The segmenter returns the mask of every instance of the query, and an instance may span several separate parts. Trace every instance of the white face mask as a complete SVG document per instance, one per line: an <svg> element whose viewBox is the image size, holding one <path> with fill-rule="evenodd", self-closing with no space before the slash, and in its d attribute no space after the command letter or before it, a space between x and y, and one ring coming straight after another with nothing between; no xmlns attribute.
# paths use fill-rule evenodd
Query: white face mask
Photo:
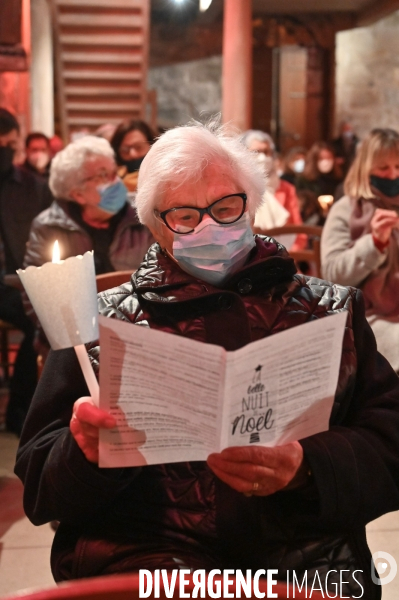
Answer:
<svg viewBox="0 0 399 600"><path fill-rule="evenodd" d="M245 213L236 223L221 225L210 219L205 219L198 225L192 233L184 235L174 234L173 255L182 269L190 274L216 286L220 285L236 271L243 266L247 259L250 251L255 245L253 234L250 225L249 213Z"/></svg>
<svg viewBox="0 0 399 600"><path fill-rule="evenodd" d="M320 173L326 174L331 172L334 166L334 160L332 159L322 159L317 162L317 166Z"/></svg>
<svg viewBox="0 0 399 600"><path fill-rule="evenodd" d="M44 151L35 151L37 152L32 152L30 156L28 158L28 162L37 169L41 170L42 169L47 166L50 160L50 157L48 153Z"/></svg>
<svg viewBox="0 0 399 600"><path fill-rule="evenodd" d="M295 173L301 173L304 171L305 163L305 159L301 158L294 161L292 165L292 168Z"/></svg>

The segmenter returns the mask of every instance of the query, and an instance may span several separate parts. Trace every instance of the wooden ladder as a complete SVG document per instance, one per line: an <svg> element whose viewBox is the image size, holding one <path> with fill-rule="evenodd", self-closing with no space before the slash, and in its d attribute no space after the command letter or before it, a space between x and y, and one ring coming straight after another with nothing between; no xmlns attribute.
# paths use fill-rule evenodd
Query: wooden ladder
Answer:
<svg viewBox="0 0 399 600"><path fill-rule="evenodd" d="M104 123L117 124L125 118L146 119L148 54L149 24L149 0L51 0L55 48L55 67L57 82L59 116L62 136L67 143L74 132L86 129L92 132Z"/></svg>

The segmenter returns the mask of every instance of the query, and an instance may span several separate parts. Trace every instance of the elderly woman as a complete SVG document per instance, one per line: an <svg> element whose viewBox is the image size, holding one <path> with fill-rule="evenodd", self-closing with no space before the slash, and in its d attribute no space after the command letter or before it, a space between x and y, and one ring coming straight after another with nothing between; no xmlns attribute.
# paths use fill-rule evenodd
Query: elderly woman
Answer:
<svg viewBox="0 0 399 600"><path fill-rule="evenodd" d="M377 599L381 589L370 580L370 555L365 538L365 523L399 507L399 381L387 362L377 353L373 335L365 319L360 292L299 275L283 247L268 238L253 237L250 226L263 195L263 177L252 154L239 141L214 128L196 124L167 131L152 147L141 166L137 203L139 215L157 239L130 283L99 295L99 309L103 315L224 347L229 351L313 319L323 319L341 310L348 313L340 374L329 431L275 448L256 446L224 449L220 454L211 454L206 462L186 462L131 468L98 468L98 429L115 427L115 418L92 404L73 350L51 352L21 438L15 471L25 483L25 511L36 525L57 518L61 523L56 533L52 554L52 568L56 580L158 568L246 569L275 568L283 580L293 568L298 576L319 574L324 586L333 590L341 576L343 594ZM99 347L96 342L89 347L94 367L98 369Z"/></svg>
<svg viewBox="0 0 399 600"><path fill-rule="evenodd" d="M92 136L85 136L59 152L52 161L49 184L55 198L53 204L33 220L24 261L25 266L33 265L40 266L51 259L54 240L59 241L63 259L94 249L95 268L97 274L118 270L134 270L139 266L153 239L148 229L139 223L135 209L131 207L127 201L127 189L118 176L114 152L107 140Z"/></svg>
<svg viewBox="0 0 399 600"><path fill-rule="evenodd" d="M264 168L267 175L267 189L288 212L285 224L301 224L302 220L300 214L299 205L294 186L287 181L283 180L278 177L277 171L275 163L276 151L274 142L270 135L260 130L248 130L243 137L243 141L249 150L257 153L259 162ZM297 249L302 248L306 245L306 237L300 236L295 245ZM255 221L258 219L261 221L262 206L260 206Z"/></svg>
<svg viewBox="0 0 399 600"><path fill-rule="evenodd" d="M322 236L322 267L325 277L344 285L353 285L361 288L365 298L367 317L376 337L379 350L390 362L394 369L399 373L399 173L399 133L389 129L374 129L363 141L345 181L345 196L333 206L329 214Z"/></svg>

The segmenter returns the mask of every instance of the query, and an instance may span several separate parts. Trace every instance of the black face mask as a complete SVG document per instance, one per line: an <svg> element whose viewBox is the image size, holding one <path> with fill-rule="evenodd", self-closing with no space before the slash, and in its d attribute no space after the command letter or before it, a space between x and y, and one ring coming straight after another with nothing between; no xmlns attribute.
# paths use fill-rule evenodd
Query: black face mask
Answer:
<svg viewBox="0 0 399 600"><path fill-rule="evenodd" d="M373 175L370 175L370 181L371 185L378 190L383 194L388 197L394 197L399 195L399 178L394 179L384 178Z"/></svg>
<svg viewBox="0 0 399 600"><path fill-rule="evenodd" d="M144 155L143 157L138 158L125 161L126 160L121 160L121 164L127 167L128 173L132 173L133 172L138 171L144 159Z"/></svg>
<svg viewBox="0 0 399 600"><path fill-rule="evenodd" d="M11 148L7 146L0 146L0 177L6 174L11 170L15 151Z"/></svg>

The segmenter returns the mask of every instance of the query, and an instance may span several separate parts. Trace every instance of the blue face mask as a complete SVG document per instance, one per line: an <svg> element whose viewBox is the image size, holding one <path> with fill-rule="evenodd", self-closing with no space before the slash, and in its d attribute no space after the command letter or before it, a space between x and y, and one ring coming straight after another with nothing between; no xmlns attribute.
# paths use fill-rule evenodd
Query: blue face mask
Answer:
<svg viewBox="0 0 399 600"><path fill-rule="evenodd" d="M203 220L192 233L185 235L174 234L173 255L182 269L193 276L216 286L220 285L236 271L244 265L248 258L249 253L255 244L248 213L244 214L239 220L231 224L221 225L210 219Z"/></svg>
<svg viewBox="0 0 399 600"><path fill-rule="evenodd" d="M97 206L103 210L111 214L115 214L121 210L127 201L127 189L121 179L117 178L114 182L96 187L101 197L101 200Z"/></svg>
<svg viewBox="0 0 399 600"><path fill-rule="evenodd" d="M392 197L399 195L399 178L393 179L386 178L380 177L374 175L370 175L370 182L372 186L384 194L385 196Z"/></svg>

